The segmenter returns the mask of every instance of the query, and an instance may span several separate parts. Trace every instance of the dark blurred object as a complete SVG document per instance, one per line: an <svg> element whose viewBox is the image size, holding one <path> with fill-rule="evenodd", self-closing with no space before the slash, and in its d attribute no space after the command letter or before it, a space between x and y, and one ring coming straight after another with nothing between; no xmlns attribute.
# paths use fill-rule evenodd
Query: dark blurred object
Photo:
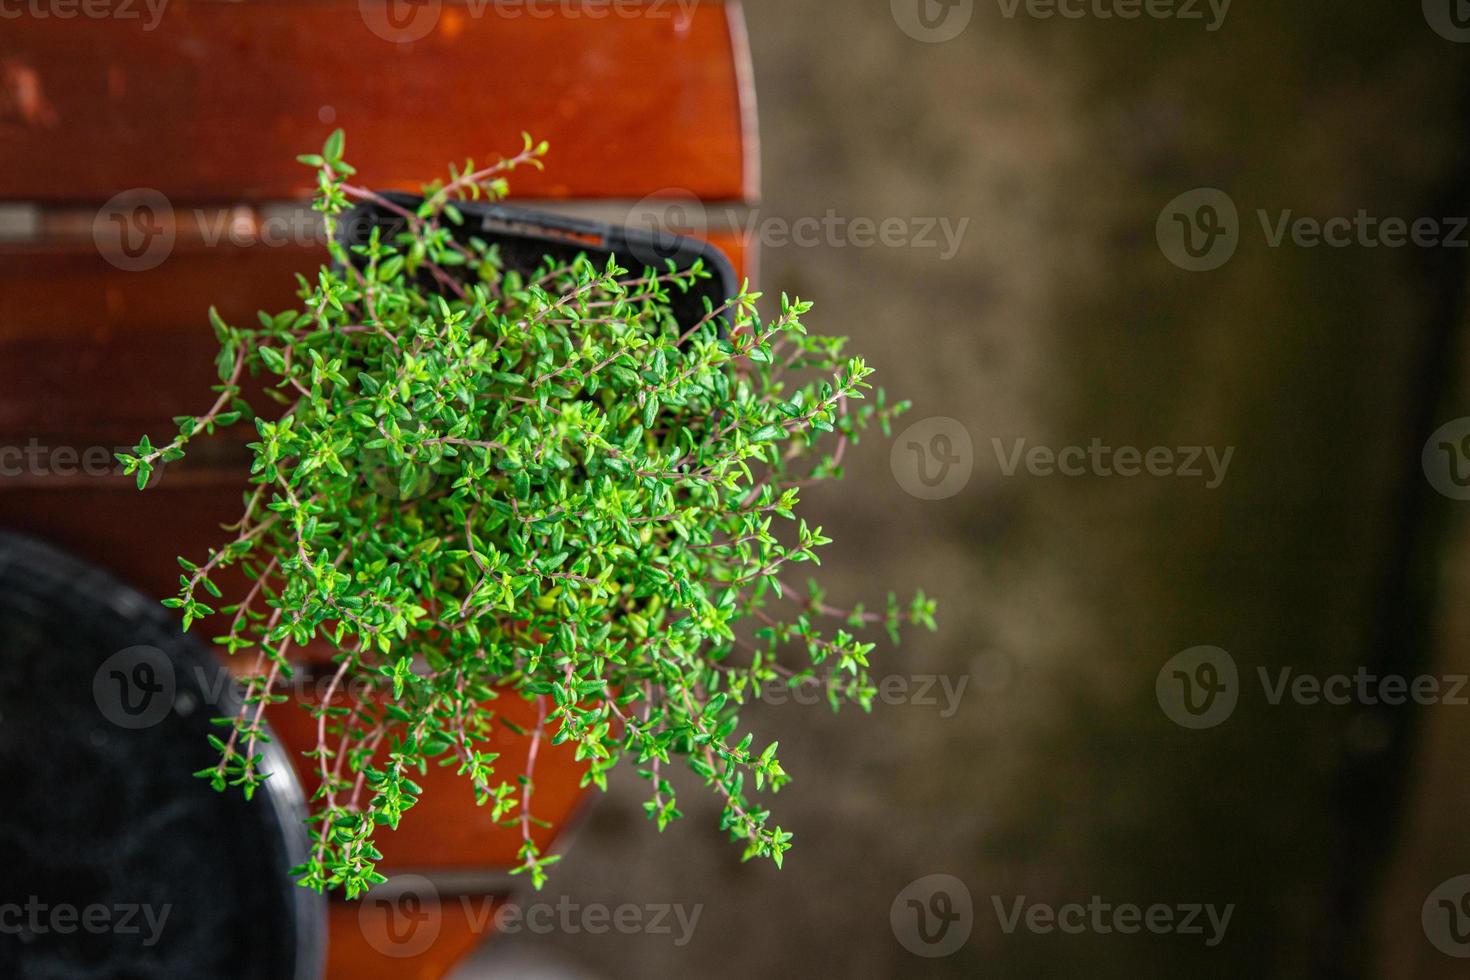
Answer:
<svg viewBox="0 0 1470 980"><path fill-rule="evenodd" d="M218 793L191 773L215 765L211 719L236 713L239 693L222 667L179 628L158 604L97 570L32 540L0 534L0 771L6 774L6 804L0 811L0 899L6 908L0 936L0 975L17 980L196 980L315 980L323 974L326 928L325 899L296 885L290 869L307 858L303 795L274 742L260 745L272 775L253 802L234 791Z"/></svg>
<svg viewBox="0 0 1470 980"><path fill-rule="evenodd" d="M517 206L468 201L454 205L465 220L463 224L445 223L461 243L476 238L495 248L503 268L530 278L550 260L564 266L583 254L600 270L615 256L620 266L639 276L647 267L665 273L668 262L682 272L699 262L711 275L686 291L671 290L670 306L679 325L687 329L737 295L740 285L730 259L714 244L659 228L643 229L623 227ZM390 244L407 225L405 218L379 203L363 203L340 215L339 238L347 246L366 244L374 228L380 229L381 240ZM381 196L392 205L412 213L424 202L423 196L387 191ZM428 291L437 288L426 273L422 285Z"/></svg>

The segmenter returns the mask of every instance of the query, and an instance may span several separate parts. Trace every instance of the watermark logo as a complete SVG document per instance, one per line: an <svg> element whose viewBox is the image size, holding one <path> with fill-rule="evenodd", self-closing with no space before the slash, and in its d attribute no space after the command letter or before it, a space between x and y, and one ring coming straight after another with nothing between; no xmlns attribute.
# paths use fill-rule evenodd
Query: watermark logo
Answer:
<svg viewBox="0 0 1470 980"><path fill-rule="evenodd" d="M1427 896L1421 911L1421 922L1425 935L1436 949L1448 956L1459 958L1470 958L1470 873L1453 877L1441 883Z"/></svg>
<svg viewBox="0 0 1470 980"><path fill-rule="evenodd" d="M173 208L167 198L158 190L151 188L133 188L121 192L108 200L94 217L92 229L94 243L99 253L116 268L129 272L146 271L157 267L171 254L175 241L176 232Z"/></svg>
<svg viewBox="0 0 1470 980"><path fill-rule="evenodd" d="M386 956L397 958L413 957L425 952L437 939L442 926L442 910L438 891L430 880L420 875L396 875L380 889L375 889L360 901L358 916L359 927L364 938L373 949Z"/></svg>
<svg viewBox="0 0 1470 980"><path fill-rule="evenodd" d="M1362 665L1352 673L1317 674L1298 671L1290 666L1256 667L1255 674L1265 704L1274 707L1281 705L1347 707L1401 706L1411 702L1421 706L1470 707L1470 674L1421 675L1379 674ZM1216 647L1202 646L1181 652L1167 662L1156 678L1156 695L1165 715L1183 727L1195 729L1215 727L1229 718L1245 688L1231 655Z"/></svg>
<svg viewBox="0 0 1470 980"><path fill-rule="evenodd" d="M891 13L899 28L912 39L925 43L940 43L954 39L964 32L974 16L974 0L890 0Z"/></svg>
<svg viewBox="0 0 1470 980"><path fill-rule="evenodd" d="M1383 248L1470 249L1470 218L1459 216L1420 216L1410 218L1372 213L1365 207L1353 213L1323 217L1299 214L1292 209L1255 208L1253 212L1264 244L1273 251L1288 246L1307 250L1320 248L1373 250ZM1155 229L1160 247L1171 263L1191 271L1209 271L1220 267L1232 257L1244 232L1235 203L1225 192L1210 188L1198 188L1173 199L1161 212Z"/></svg>
<svg viewBox="0 0 1470 980"><path fill-rule="evenodd" d="M1156 222L1156 238L1161 251L1176 266L1191 272L1211 271L1224 265L1234 255L1240 239L1239 215L1234 202L1223 190L1202 186L1173 198L1161 211Z"/></svg>
<svg viewBox="0 0 1470 980"><path fill-rule="evenodd" d="M1470 417L1462 417L1447 423L1435 431L1425 443L1421 455L1421 466L1430 485L1441 494L1454 500L1470 500Z"/></svg>
<svg viewBox="0 0 1470 980"><path fill-rule="evenodd" d="M1422 0L1422 8L1425 19L1431 28L1442 37L1453 42L1461 43L1470 42L1470 0Z"/></svg>
<svg viewBox="0 0 1470 980"><path fill-rule="evenodd" d="M952 497L965 488L973 472L974 452L971 436L963 424L949 417L931 417L910 425L894 440L890 453L890 468L900 487L912 496L925 500L937 500Z"/></svg>
<svg viewBox="0 0 1470 980"><path fill-rule="evenodd" d="M960 949L970 937L974 923L973 899L964 882L950 874L932 874L913 881L897 894L890 908L890 923L894 936L904 948L918 956L932 958L948 956Z"/></svg>
<svg viewBox="0 0 1470 980"><path fill-rule="evenodd" d="M630 239L628 260L619 264L633 265L635 273L645 267L664 270L664 257L675 248L679 237L706 238L710 227L709 216L704 203L694 194L685 188L664 188L637 201L625 218L625 226L635 233Z"/></svg>
<svg viewBox="0 0 1470 980"><path fill-rule="evenodd" d="M176 689L176 678L171 661L161 650L150 646L135 646L117 652L104 661L94 674L92 687L94 700L104 717L121 728L134 730L150 727L162 721L173 707Z"/></svg>
<svg viewBox="0 0 1470 980"><path fill-rule="evenodd" d="M114 653L98 668L93 679L94 700L105 717L122 728L139 729L154 726L168 717L170 710L186 715L200 699L211 706L223 703L236 682L229 673L201 665L191 665L180 671L162 651L152 646L137 646ZM372 677L356 675L345 680L336 678L334 672L298 668L287 678L276 674L269 688L270 692L298 700L323 701L330 695L333 702L360 703L373 695L376 686ZM248 685L257 690L262 681L253 678Z"/></svg>
<svg viewBox="0 0 1470 980"><path fill-rule="evenodd" d="M442 5L441 0L359 0L358 5L361 18L371 32L386 41L406 44L421 40L434 30L440 18Z"/></svg>
<svg viewBox="0 0 1470 980"><path fill-rule="evenodd" d="M1156 678L1156 698L1165 715L1181 727L1197 730L1212 728L1226 721L1235 710L1241 692L1238 670L1233 658L1223 649L1211 646L1199 646L1182 651L1171 658L1160 670Z"/></svg>

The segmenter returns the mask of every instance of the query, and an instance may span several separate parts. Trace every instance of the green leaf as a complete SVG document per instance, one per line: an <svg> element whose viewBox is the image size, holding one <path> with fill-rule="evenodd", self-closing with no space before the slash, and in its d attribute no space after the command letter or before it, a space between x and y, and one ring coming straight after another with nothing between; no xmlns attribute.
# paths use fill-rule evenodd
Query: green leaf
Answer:
<svg viewBox="0 0 1470 980"><path fill-rule="evenodd" d="M330 134L323 147L322 156L326 161L339 161L342 157L345 145L345 131L339 127Z"/></svg>
<svg viewBox="0 0 1470 980"><path fill-rule="evenodd" d="M770 424L761 427L751 434L750 441L758 443L778 440L786 436L786 431L782 426L775 424Z"/></svg>

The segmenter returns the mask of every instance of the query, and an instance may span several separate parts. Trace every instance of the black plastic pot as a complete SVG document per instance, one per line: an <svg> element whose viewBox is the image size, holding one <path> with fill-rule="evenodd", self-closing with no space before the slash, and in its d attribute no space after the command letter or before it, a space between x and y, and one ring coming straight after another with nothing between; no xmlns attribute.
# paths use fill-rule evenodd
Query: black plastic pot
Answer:
<svg viewBox="0 0 1470 980"><path fill-rule="evenodd" d="M466 219L463 225L446 224L462 243L474 237L496 246L507 268L526 274L534 272L548 255L563 263L585 253L599 268L614 254L621 266L636 274L646 266L663 269L669 259L682 271L701 259L713 275L684 294L673 291L670 305L679 323L690 326L705 315L705 299L716 309L736 295L740 285L730 260L713 244L689 236L627 228L510 205L456 201L455 206ZM381 228L384 242L404 229L405 220L390 209L367 202L347 211L340 220L338 238L344 245L365 244L374 226ZM399 192L384 192L381 196L412 212L422 203L423 197Z"/></svg>
<svg viewBox="0 0 1470 980"><path fill-rule="evenodd" d="M0 977L93 980L313 980L323 973L327 916L322 898L296 885L288 870L306 856L303 795L290 766L274 744L264 747L270 780L248 803L237 790L219 794L191 774L218 761L205 735L219 731L209 719L234 714L240 694L224 669L158 604L93 567L31 539L0 533L0 771L5 781L0 811Z"/></svg>

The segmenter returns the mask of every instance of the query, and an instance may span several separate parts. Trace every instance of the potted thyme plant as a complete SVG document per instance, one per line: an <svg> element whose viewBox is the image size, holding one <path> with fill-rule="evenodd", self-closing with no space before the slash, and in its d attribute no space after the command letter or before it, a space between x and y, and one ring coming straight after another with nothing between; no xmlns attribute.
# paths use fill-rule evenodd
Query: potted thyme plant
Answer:
<svg viewBox="0 0 1470 980"><path fill-rule="evenodd" d="M219 763L197 774L221 790L238 785L247 795L263 781L262 716L304 646L329 644L333 661L328 696L315 705L317 744L307 755L321 778L309 818L313 855L296 870L304 886L356 896L380 880L374 836L417 801L413 775L432 763L455 765L497 820L524 828L519 868L539 889L552 862L532 841L533 782L498 770L488 743L495 689L510 689L539 706L535 738L572 743L596 786L623 760L651 784L645 811L661 830L681 813L665 769L678 756L724 801L722 827L752 856L781 861L792 840L753 795L787 783L776 749L740 727L738 712L762 684L824 682L834 701L871 705L868 628L885 630L895 643L907 626L933 627L933 601L889 596L877 610L832 608L815 583L799 588L792 574L830 540L796 512L802 486L840 477L845 453L874 420L883 430L907 406L867 397L871 369L837 338L807 334L808 302L782 297L778 314L766 319L748 286L684 324L670 307L711 276L704 263L631 271L612 261L548 259L531 275L506 267L494 246L463 232L465 208L505 197L509 172L540 163L548 148L527 138L521 152L484 169L468 163L425 189L416 207L353 185L340 130L303 162L315 170L332 263L300 284L300 305L241 327L209 313L219 342L217 398L204 414L177 418L178 433L158 446L145 437L120 459L142 488L194 440L240 424L256 430L246 503L229 539L195 562L181 557L180 592L163 604L180 612L185 627L219 614L225 651L253 659L239 716L220 720ZM364 201L397 213L403 230L347 246L336 235L344 211ZM215 579L235 566L250 584L226 602ZM276 407L251 406L243 393L253 377ZM331 704L351 687L351 705Z"/></svg>

